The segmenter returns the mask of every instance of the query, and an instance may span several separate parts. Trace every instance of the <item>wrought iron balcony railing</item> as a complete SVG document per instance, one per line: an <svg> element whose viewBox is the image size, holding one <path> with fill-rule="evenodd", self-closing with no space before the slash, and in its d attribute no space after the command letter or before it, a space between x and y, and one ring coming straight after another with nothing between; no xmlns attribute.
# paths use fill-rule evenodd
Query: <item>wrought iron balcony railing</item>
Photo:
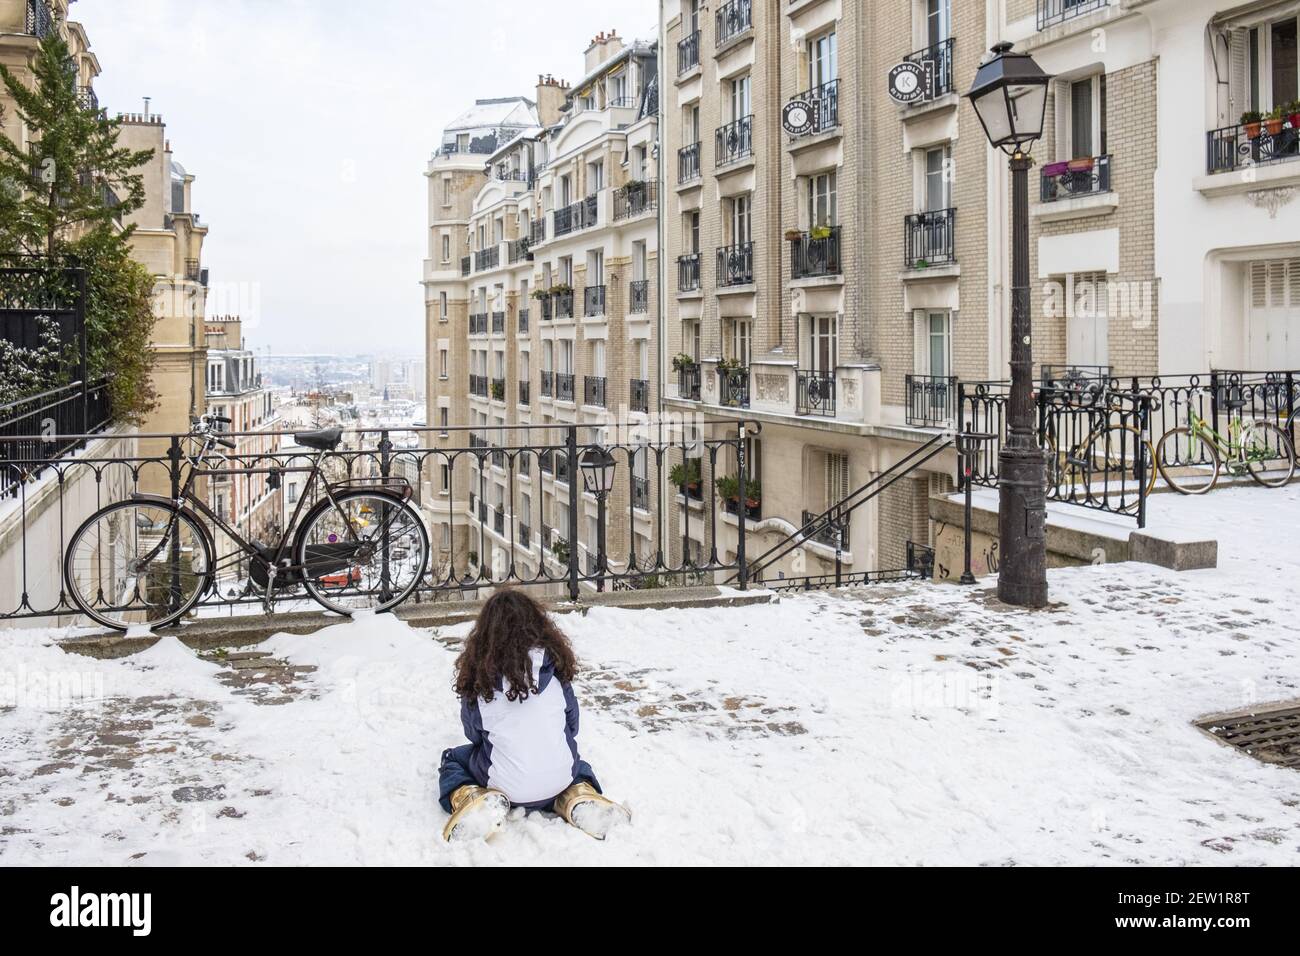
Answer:
<svg viewBox="0 0 1300 956"><path fill-rule="evenodd" d="M631 411L648 412L649 381L645 379L634 379L630 379L629 392L629 406Z"/></svg>
<svg viewBox="0 0 1300 956"><path fill-rule="evenodd" d="M554 317L557 319L569 319L573 318L573 310L574 294L571 290L569 291L553 293L552 300L554 308Z"/></svg>
<svg viewBox="0 0 1300 956"><path fill-rule="evenodd" d="M92 110L98 110L99 107L97 95L91 87L78 84L76 88L76 100L79 106Z"/></svg>
<svg viewBox="0 0 1300 956"><path fill-rule="evenodd" d="M469 316L469 334L474 335L487 334L488 330L488 313L471 313Z"/></svg>
<svg viewBox="0 0 1300 956"><path fill-rule="evenodd" d="M750 371L748 367L720 367L716 370L719 388L719 404L730 407L748 408L750 401Z"/></svg>
<svg viewBox="0 0 1300 956"><path fill-rule="evenodd" d="M518 384L518 405L530 405L530 383L527 381L520 381Z"/></svg>
<svg viewBox="0 0 1300 956"><path fill-rule="evenodd" d="M583 404L591 406L606 407L606 378L602 376L584 376L584 397Z"/></svg>
<svg viewBox="0 0 1300 956"><path fill-rule="evenodd" d="M639 181L624 185L613 193L613 217L616 221L635 217L657 208L657 183L650 181Z"/></svg>
<svg viewBox="0 0 1300 956"><path fill-rule="evenodd" d="M47 0L27 0L25 31L27 35L33 36L39 39L44 39L54 28L54 18Z"/></svg>
<svg viewBox="0 0 1300 956"><path fill-rule="evenodd" d="M753 118L752 114L740 118L717 129L715 133L715 165L719 167L733 163L752 155L752 122Z"/></svg>
<svg viewBox="0 0 1300 956"><path fill-rule="evenodd" d="M518 540L520 545L526 549L531 547L531 533L529 525L521 521L518 524Z"/></svg>
<svg viewBox="0 0 1300 956"><path fill-rule="evenodd" d="M648 478L634 475L632 479L632 501L633 507L645 511L650 511L650 484Z"/></svg>
<svg viewBox="0 0 1300 956"><path fill-rule="evenodd" d="M598 197L594 194L569 205L553 211L553 235L557 237L581 229L597 225L598 211Z"/></svg>
<svg viewBox="0 0 1300 956"><path fill-rule="evenodd" d="M938 98L953 91L953 38L950 37L931 46L914 52L904 57L905 61L924 66L930 73L930 89L922 101Z"/></svg>
<svg viewBox="0 0 1300 956"><path fill-rule="evenodd" d="M821 522L807 532L805 537L812 540L830 547L836 547L840 542L840 528L846 544L850 523L848 515L842 515L835 524L828 520ZM820 514L805 510L802 513L802 526L806 527L821 516Z"/></svg>
<svg viewBox="0 0 1300 956"><path fill-rule="evenodd" d="M498 267L499 263L499 246L495 244L487 248L476 251L474 255L475 259L474 266L474 271L482 271L486 269Z"/></svg>
<svg viewBox="0 0 1300 956"><path fill-rule="evenodd" d="M679 41L677 49L677 72L679 76L699 65L699 49L700 31L696 31Z"/></svg>
<svg viewBox="0 0 1300 956"><path fill-rule="evenodd" d="M700 257L699 252L678 256L678 291L683 292L698 290L700 286Z"/></svg>
<svg viewBox="0 0 1300 956"><path fill-rule="evenodd" d="M574 375L570 373L555 372L555 398L560 401L574 402Z"/></svg>
<svg viewBox="0 0 1300 956"><path fill-rule="evenodd" d="M1250 167L1300 159L1300 112L1283 119L1225 127L1207 133L1207 170L1209 174L1228 172Z"/></svg>
<svg viewBox="0 0 1300 956"><path fill-rule="evenodd" d="M461 258L461 272L462 276L467 276L471 273L472 257L468 255Z"/></svg>
<svg viewBox="0 0 1300 956"><path fill-rule="evenodd" d="M690 145L680 148L678 152L678 184L684 184L699 179L701 175L700 150L701 143L697 142Z"/></svg>
<svg viewBox="0 0 1300 956"><path fill-rule="evenodd" d="M499 504L493 511L493 530L500 536L504 536L505 521L504 510Z"/></svg>
<svg viewBox="0 0 1300 956"><path fill-rule="evenodd" d="M684 399L699 401L701 392L701 367L697 364L680 367L679 372L679 396Z"/></svg>
<svg viewBox="0 0 1300 956"><path fill-rule="evenodd" d="M955 262L955 207L941 210L931 211L906 216L904 229L905 263L908 268L919 268L939 264L949 264Z"/></svg>
<svg viewBox="0 0 1300 956"><path fill-rule="evenodd" d="M495 334L503 334L505 329L505 314L503 311L491 312L491 331Z"/></svg>
<svg viewBox="0 0 1300 956"><path fill-rule="evenodd" d="M540 394L544 397L553 397L553 372L548 370L543 370L540 374Z"/></svg>
<svg viewBox="0 0 1300 956"><path fill-rule="evenodd" d="M523 308L518 310L517 317L517 332L520 334L527 334L529 331L530 315L530 309Z"/></svg>
<svg viewBox="0 0 1300 956"><path fill-rule="evenodd" d="M1040 30L1104 7L1108 5L1109 0L1037 0L1037 28Z"/></svg>
<svg viewBox="0 0 1300 956"><path fill-rule="evenodd" d="M486 375L469 374L469 390L471 395L482 397L487 397L488 391L488 379Z"/></svg>
<svg viewBox="0 0 1300 956"><path fill-rule="evenodd" d="M752 240L718 248L716 260L717 269L716 282L719 287L725 287L750 284L754 282L753 258L754 246Z"/></svg>
<svg viewBox="0 0 1300 956"><path fill-rule="evenodd" d="M792 279L838 275L842 273L841 250L841 226L832 226L806 233L790 241L791 275Z"/></svg>
<svg viewBox="0 0 1300 956"><path fill-rule="evenodd" d="M503 377L491 378L489 387L490 397L498 401L505 401L505 380Z"/></svg>
<svg viewBox="0 0 1300 956"><path fill-rule="evenodd" d="M606 308L606 285L589 285L584 288L584 316L590 317L604 315Z"/></svg>
<svg viewBox="0 0 1300 956"><path fill-rule="evenodd" d="M815 135L837 127L840 123L838 108L838 77L796 95L791 98L808 102L812 109L812 124L808 131L802 135Z"/></svg>
<svg viewBox="0 0 1300 956"><path fill-rule="evenodd" d="M739 36L752 28L752 0L730 0L719 7L715 15L715 45L720 46Z"/></svg>
<svg viewBox="0 0 1300 956"><path fill-rule="evenodd" d="M184 274L185 278L190 281L198 282L201 276L200 263L199 259L185 259Z"/></svg>
<svg viewBox="0 0 1300 956"><path fill-rule="evenodd" d="M538 298L541 318L544 321L550 321L553 316L553 303L550 295Z"/></svg>
<svg viewBox="0 0 1300 956"><path fill-rule="evenodd" d="M905 376L905 392L906 402L905 417L907 424L921 426L939 426L949 424L955 420L957 391L957 379L953 376L909 375Z"/></svg>
<svg viewBox="0 0 1300 956"><path fill-rule="evenodd" d="M522 261L527 261L532 259L532 255L530 251L530 241L528 237L523 237L510 241L507 245L507 259L508 263L513 264Z"/></svg>
<svg viewBox="0 0 1300 956"><path fill-rule="evenodd" d="M1109 192L1111 187L1110 168L1111 156L1104 155L1043 165L1040 178L1040 200L1044 203L1086 195Z"/></svg>
<svg viewBox="0 0 1300 956"><path fill-rule="evenodd" d="M833 372L817 370L796 370L796 413L802 415L816 415L831 417L835 416L835 377Z"/></svg>
<svg viewBox="0 0 1300 956"><path fill-rule="evenodd" d="M531 222L529 234L530 247L545 241L546 235L546 220L544 214Z"/></svg>
<svg viewBox="0 0 1300 956"><path fill-rule="evenodd" d="M649 279L634 280L629 283L629 313L634 314L647 313L649 305Z"/></svg>

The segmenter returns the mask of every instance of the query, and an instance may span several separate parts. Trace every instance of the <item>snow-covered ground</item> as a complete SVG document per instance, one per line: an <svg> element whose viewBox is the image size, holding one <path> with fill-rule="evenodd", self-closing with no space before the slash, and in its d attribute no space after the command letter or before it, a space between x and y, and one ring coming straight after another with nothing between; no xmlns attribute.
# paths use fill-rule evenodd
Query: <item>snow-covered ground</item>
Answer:
<svg viewBox="0 0 1300 956"><path fill-rule="evenodd" d="M264 682L240 682L229 661L203 661L171 637L132 659L98 662L63 654L43 631L4 632L0 655L0 864L615 863L1300 864L1300 773L1259 763L1207 737L1190 723L1202 714L1300 696L1300 644L1295 611L1300 572L1300 486L1283 490L1231 489L1197 499L1155 496L1152 523L1170 520L1220 538L1220 570L1179 574L1131 563L1052 571L1052 609L1025 613L990 602L988 589L941 585L895 586L783 598L777 604L727 609L636 611L602 609L559 618L583 660L581 747L609 794L632 808L635 821L599 844L548 815L517 812L493 842L449 848L437 836L446 817L435 803L441 749L460 742L457 706L449 688L455 647L468 626L418 632L388 617L343 623L307 637L281 635L262 648L295 666ZM60 701L52 679L75 699Z"/></svg>

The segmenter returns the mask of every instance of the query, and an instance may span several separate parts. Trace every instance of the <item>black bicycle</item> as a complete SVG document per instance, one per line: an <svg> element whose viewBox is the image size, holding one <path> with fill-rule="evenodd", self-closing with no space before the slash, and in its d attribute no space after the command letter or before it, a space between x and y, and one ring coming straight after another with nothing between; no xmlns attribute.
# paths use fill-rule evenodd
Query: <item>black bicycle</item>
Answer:
<svg viewBox="0 0 1300 956"><path fill-rule="evenodd" d="M123 631L138 624L161 628L185 616L203 596L215 589L219 572L238 569L245 560L251 585L263 588L263 607L268 613L278 592L300 587L325 608L347 616L362 610L385 611L403 602L421 582L429 555L428 533L410 501L413 489L403 478L381 477L328 481L322 473L322 460L340 444L343 429L335 427L294 434L297 444L315 450L310 467L210 468L216 446L237 447L218 428L231 420L209 414L196 421L189 435L188 468L177 499L140 493L96 511L74 532L63 561L68 594L77 607L100 624ZM289 472L311 473L277 543L263 546L247 540L194 492L196 478L266 474L273 487ZM237 549L217 558L214 534L200 516L219 528Z"/></svg>

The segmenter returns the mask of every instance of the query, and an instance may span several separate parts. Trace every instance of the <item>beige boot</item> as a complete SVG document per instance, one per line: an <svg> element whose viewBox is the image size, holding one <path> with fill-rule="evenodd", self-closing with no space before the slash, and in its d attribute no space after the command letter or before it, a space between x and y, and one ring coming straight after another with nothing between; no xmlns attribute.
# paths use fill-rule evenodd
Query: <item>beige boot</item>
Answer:
<svg viewBox="0 0 1300 956"><path fill-rule="evenodd" d="M449 842L461 842L476 839L486 839L498 831L505 819L510 807L509 801L505 794L499 790L471 785L464 785L453 791L450 796L453 812L443 831L443 838Z"/></svg>
<svg viewBox="0 0 1300 956"><path fill-rule="evenodd" d="M625 807L603 796L584 780L573 784L559 795L554 802L555 812L571 825L597 839L603 840L611 828L630 819L632 815Z"/></svg>

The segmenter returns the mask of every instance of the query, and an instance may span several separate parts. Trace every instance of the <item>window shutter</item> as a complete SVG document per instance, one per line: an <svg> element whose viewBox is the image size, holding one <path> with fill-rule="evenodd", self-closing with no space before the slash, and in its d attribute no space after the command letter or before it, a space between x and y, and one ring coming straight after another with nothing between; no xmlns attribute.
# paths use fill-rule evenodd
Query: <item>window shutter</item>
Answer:
<svg viewBox="0 0 1300 956"><path fill-rule="evenodd" d="M913 321L913 332L914 352L913 369L916 374L930 374L928 359L928 336L927 313L925 309L914 309L912 313Z"/></svg>
<svg viewBox="0 0 1300 956"><path fill-rule="evenodd" d="M1229 51L1228 55L1229 81L1228 115L1221 118L1224 125L1236 124L1241 114L1249 108L1248 45L1248 31L1244 29L1233 29L1229 35Z"/></svg>

